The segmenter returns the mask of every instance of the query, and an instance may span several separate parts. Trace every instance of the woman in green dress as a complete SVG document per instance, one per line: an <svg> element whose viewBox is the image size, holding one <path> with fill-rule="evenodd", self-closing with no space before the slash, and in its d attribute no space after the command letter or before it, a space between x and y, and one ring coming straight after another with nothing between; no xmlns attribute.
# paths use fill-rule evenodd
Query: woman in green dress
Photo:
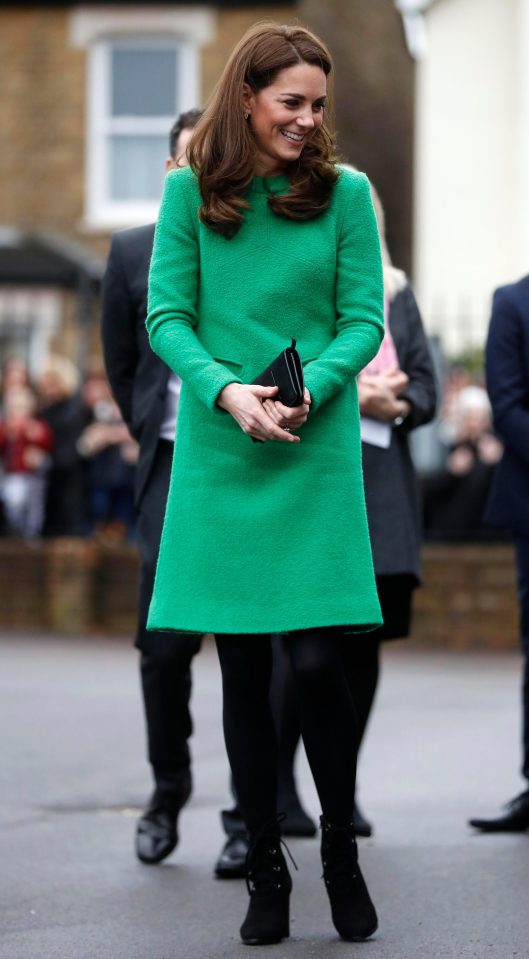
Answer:
<svg viewBox="0 0 529 959"><path fill-rule="evenodd" d="M149 286L148 330L152 347L183 380L171 483L149 622L150 628L215 633L223 680L225 738L237 793L250 836L248 867L249 908L240 936L250 944L274 943L289 935L290 876L281 849L276 803L276 745L269 703L272 633L288 633L288 646L301 704L303 738L322 808L322 859L334 925L345 940L369 938L377 927L376 913L359 868L351 814L353 808L356 750L353 704L345 681L339 646L343 636L381 623L369 542L362 480L356 376L377 351L383 335L382 279L378 235L366 177L336 166L327 112L332 59L320 40L304 28L260 22L248 31L232 53L190 147L190 168L168 174L155 238ZM289 409L276 399L276 390L251 383L294 336L304 365L305 393L302 405Z"/></svg>

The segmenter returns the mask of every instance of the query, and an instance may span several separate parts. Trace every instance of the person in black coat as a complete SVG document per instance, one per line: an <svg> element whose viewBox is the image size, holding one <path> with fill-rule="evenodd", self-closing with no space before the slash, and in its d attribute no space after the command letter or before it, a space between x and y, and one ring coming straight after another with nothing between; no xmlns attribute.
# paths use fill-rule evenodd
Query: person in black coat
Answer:
<svg viewBox="0 0 529 959"><path fill-rule="evenodd" d="M429 422L435 414L437 392L431 355L414 294L403 272L393 267L385 241L384 212L378 195L372 186L372 195L379 228L383 264L386 317L386 333L378 354L357 379L361 419L362 455L367 514L377 587L385 624L374 631L347 637L342 644L343 663L357 718L358 748L362 742L374 700L379 677L380 645L383 640L403 638L409 634L413 591L421 580L420 561L421 529L418 481L410 452L408 438L412 430ZM289 733L279 730L280 784L293 764L299 733L299 724L296 736L292 720ZM356 835L371 836L372 827L355 801L352 818Z"/></svg>
<svg viewBox="0 0 529 959"><path fill-rule="evenodd" d="M483 519L490 525L511 530L514 538L520 612L521 645L524 658L522 700L523 724L523 758L521 771L528 787L529 773L529 275L515 283L501 287L494 294L486 348L486 382L492 409L495 428L504 445L503 456L496 469ZM529 829L529 787L510 801L498 816L490 819L476 818L470 820L470 824L483 832L522 831Z"/></svg>
<svg viewBox="0 0 529 959"><path fill-rule="evenodd" d="M393 266L386 244L384 212L377 192L372 188L373 200L379 228L383 261L386 331L379 353L359 377L358 386L361 421L362 454L367 514L378 592L384 620L383 626L343 643L343 653L347 678L356 709L360 749L372 708L380 673L380 646L382 641L407 637L410 631L413 591L421 582L421 530L419 486L409 447L410 431L430 422L435 414L437 394L433 365L419 310L411 287L404 273ZM372 827L362 814L356 801L353 815L358 835L371 835Z"/></svg>
<svg viewBox="0 0 529 959"><path fill-rule="evenodd" d="M436 412L436 388L433 366L419 311L412 289L400 271L393 271L398 283L388 295L390 267L385 265L385 287L388 310L386 337L391 336L395 349L397 365L393 371L366 372L365 377L360 376L358 384L362 434L362 453L367 512L377 587L385 624L372 632L360 635L343 645L345 668L357 716L360 749L374 701L380 673L380 646L383 641L404 638L410 633L413 591L421 582L420 554L421 542L420 499L417 475L411 457L408 438L412 430L429 422ZM356 801L353 815L358 835L371 835L372 827L362 814Z"/></svg>
<svg viewBox="0 0 529 959"><path fill-rule="evenodd" d="M190 796L192 785L188 739L193 731L189 704L191 689L191 660L200 647L200 637L146 631L146 622L152 591L170 476L180 381L153 352L150 346L145 325L149 268L156 224L150 225L122 231L113 235L102 291L102 339L106 370L113 394L126 424L140 445L135 480L135 502L137 513L137 541L140 557L140 584L136 645L140 651L140 667L146 722L149 758L154 778L154 791L137 825L136 854L145 863L157 863L170 854L178 842L177 821L179 812ZM186 147L193 128L201 114L194 110L180 116L170 132L170 156L166 163L167 170L184 164Z"/></svg>

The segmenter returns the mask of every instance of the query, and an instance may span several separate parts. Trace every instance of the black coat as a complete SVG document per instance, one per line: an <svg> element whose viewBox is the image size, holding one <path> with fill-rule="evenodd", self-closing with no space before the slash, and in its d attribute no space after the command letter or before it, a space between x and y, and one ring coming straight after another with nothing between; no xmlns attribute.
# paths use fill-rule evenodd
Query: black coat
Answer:
<svg viewBox="0 0 529 959"><path fill-rule="evenodd" d="M124 420L140 446L136 475L135 497L138 506L152 467L162 421L164 417L169 369L151 349L145 325L147 309L148 276L154 236L155 224L121 231L113 235L102 290L102 341L107 374L115 398Z"/></svg>
<svg viewBox="0 0 529 959"><path fill-rule="evenodd" d="M408 437L410 430L427 423L434 417L436 405L436 387L433 366L419 311L411 287L407 285L395 298L390 307L389 324L401 368L409 377L409 384L401 395L411 403L411 412L402 425L393 428L390 448L385 449L362 443L364 478L367 512L376 576L409 575L420 582L421 523L418 483L409 448Z"/></svg>
<svg viewBox="0 0 529 959"><path fill-rule="evenodd" d="M42 417L49 425L54 435L55 441L51 457L51 466L48 474L43 534L47 536L80 535L86 531L86 477L85 464L77 449L77 442L91 415L78 393L69 397L51 404L43 408Z"/></svg>
<svg viewBox="0 0 529 959"><path fill-rule="evenodd" d="M484 514L484 521L492 525L505 527L522 536L529 536L529 275L516 283L499 288L494 294L491 318L486 347L486 372L487 388L492 407L495 428L504 445L504 454L495 472L491 490Z"/></svg>

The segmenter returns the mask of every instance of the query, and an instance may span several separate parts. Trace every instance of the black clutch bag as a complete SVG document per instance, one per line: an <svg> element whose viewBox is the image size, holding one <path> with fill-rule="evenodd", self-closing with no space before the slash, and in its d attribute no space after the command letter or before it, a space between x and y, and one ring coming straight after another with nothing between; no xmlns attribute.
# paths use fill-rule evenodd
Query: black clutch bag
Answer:
<svg viewBox="0 0 529 959"><path fill-rule="evenodd" d="M296 348L296 340L292 338L292 344L280 353L268 367L253 381L253 385L268 386L278 386L278 392L275 398L288 407L302 406L304 395L304 387L303 370L300 356Z"/></svg>
<svg viewBox="0 0 529 959"><path fill-rule="evenodd" d="M292 344L280 353L268 367L253 381L253 385L268 386L278 386L278 392L273 399L279 401L288 407L300 406L303 402L304 396L304 385L303 370L300 356L296 348L296 340L292 338ZM253 442L261 443L262 441L252 437Z"/></svg>

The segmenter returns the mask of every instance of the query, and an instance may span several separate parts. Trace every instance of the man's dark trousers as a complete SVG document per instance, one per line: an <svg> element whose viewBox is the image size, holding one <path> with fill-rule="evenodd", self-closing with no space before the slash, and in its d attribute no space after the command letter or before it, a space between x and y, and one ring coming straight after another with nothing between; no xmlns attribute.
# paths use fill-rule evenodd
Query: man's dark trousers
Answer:
<svg viewBox="0 0 529 959"><path fill-rule="evenodd" d="M485 351L487 387L492 408L495 426L504 446L503 456L495 471L484 517L485 523L511 530L514 538L518 585L521 645L524 658L522 705L523 709L523 752L522 775L529 780L529 275L516 282L499 288L494 293L491 318Z"/></svg>
<svg viewBox="0 0 529 959"><path fill-rule="evenodd" d="M522 649L524 660L522 687L523 726L523 757L522 774L529 781L529 537L515 536L515 550L517 574L518 596L520 612L520 633Z"/></svg>
<svg viewBox="0 0 529 959"><path fill-rule="evenodd" d="M165 440L159 440L152 469L141 499L138 512L137 537L140 560L140 580L138 630L136 642L141 651L141 672L148 740L148 753L157 788L170 802L173 795L177 797L190 786L190 758L188 740L192 732L192 722L189 706L191 690L191 660L200 647L200 637L181 636L163 633L147 632L146 624L153 587L170 477L173 448L173 444Z"/></svg>
<svg viewBox="0 0 529 959"><path fill-rule="evenodd" d="M147 309L148 274L154 236L155 224L114 233L102 288L102 338L107 374L117 403L132 434L139 442L139 456L136 471L136 507L138 515L138 545L140 557L140 589L136 643L141 655L140 666L147 727L148 750L157 789L167 794L167 805L180 807L182 798L189 791L190 777L188 738L191 731L189 704L191 685L190 663L200 644L199 637L147 631L146 625L169 486L173 444L158 438L166 415L169 369L151 349L145 325Z"/></svg>

